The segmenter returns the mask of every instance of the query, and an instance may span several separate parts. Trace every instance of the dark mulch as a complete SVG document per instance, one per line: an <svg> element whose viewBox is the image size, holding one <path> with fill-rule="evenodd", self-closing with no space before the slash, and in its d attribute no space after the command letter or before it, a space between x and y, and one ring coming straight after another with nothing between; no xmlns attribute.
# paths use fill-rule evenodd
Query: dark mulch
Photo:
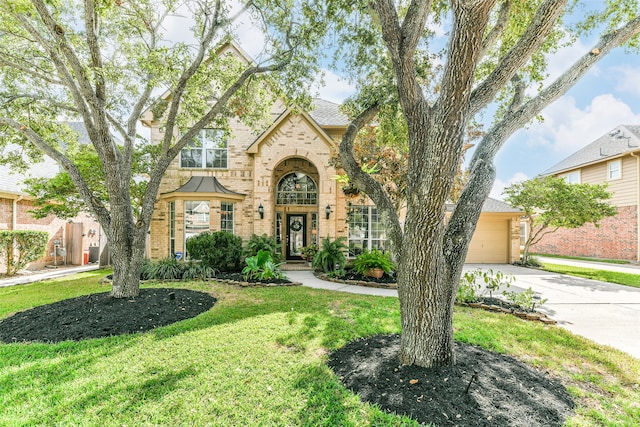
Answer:
<svg viewBox="0 0 640 427"><path fill-rule="evenodd" d="M217 300L207 293L183 289L157 288L141 288L139 297L119 299L111 298L108 293L93 294L65 300L16 313L0 322L0 340L7 343L36 341L47 342L59 342L69 340L79 340L148 331L154 328L171 324L178 321L194 317L210 309Z"/></svg>
<svg viewBox="0 0 640 427"><path fill-rule="evenodd" d="M353 280L384 284L395 283L398 281L395 275L391 275L385 274L380 278L371 277L363 275L351 270L347 270L345 275L341 276L340 279L345 280Z"/></svg>
<svg viewBox="0 0 640 427"><path fill-rule="evenodd" d="M511 357L491 352L471 345L456 343L457 365L444 368L425 368L399 365L399 335L369 337L352 342L330 355L329 364L347 388L358 394L362 400L379 405L384 410L411 417L422 423L431 423L437 426L560 426L571 413L574 403L564 387L546 373L538 371ZM478 377L465 392L474 374Z"/></svg>

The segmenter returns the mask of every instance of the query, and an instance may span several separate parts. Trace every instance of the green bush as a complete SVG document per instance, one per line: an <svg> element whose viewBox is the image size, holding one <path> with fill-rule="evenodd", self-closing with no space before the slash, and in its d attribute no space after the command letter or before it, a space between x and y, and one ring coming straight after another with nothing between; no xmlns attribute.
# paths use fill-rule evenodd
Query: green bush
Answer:
<svg viewBox="0 0 640 427"><path fill-rule="evenodd" d="M191 259L200 260L202 264L217 271L232 272L240 271L242 267L242 242L241 238L227 232L220 231L216 232L205 232L187 239L186 243L186 247L188 255Z"/></svg>
<svg viewBox="0 0 640 427"><path fill-rule="evenodd" d="M311 245L302 247L301 250L302 258L309 262L312 262L317 253L319 249L318 245L317 244L313 244Z"/></svg>
<svg viewBox="0 0 640 427"><path fill-rule="evenodd" d="M340 237L332 241L328 237L322 241L321 249L318 251L313 260L313 267L322 269L322 271L327 273L335 270L339 270L343 269L346 263L346 258L343 252L348 249L344 242L346 241L346 237Z"/></svg>
<svg viewBox="0 0 640 427"><path fill-rule="evenodd" d="M12 276L22 269L29 263L38 259L44 256L49 238L48 232L21 230L4 230L0 232L0 257L4 257L6 268L6 275Z"/></svg>
<svg viewBox="0 0 640 427"><path fill-rule="evenodd" d="M187 262L182 262L170 257L169 257L155 262L153 262L147 259L143 260L141 267L140 276L141 280L188 280L199 279L203 280L210 277L214 277L216 271L211 268L198 262L189 261Z"/></svg>
<svg viewBox="0 0 640 427"><path fill-rule="evenodd" d="M153 274L152 278L158 280L181 280L183 275L184 263L177 261L174 257L170 257L157 261L159 262L154 263L152 270Z"/></svg>
<svg viewBox="0 0 640 427"><path fill-rule="evenodd" d="M269 252L273 261L278 262L282 262L282 254L281 243L278 243L275 236L268 236L264 234L260 236L253 234L249 240L245 243L244 253L245 257L249 257L256 256L260 250L264 250Z"/></svg>
<svg viewBox="0 0 640 427"><path fill-rule="evenodd" d="M246 258L246 267L241 271L247 281L253 279L263 281L274 279L283 279L287 277L281 272L280 267L281 264L274 262L269 251L265 250L260 250L257 255Z"/></svg>
<svg viewBox="0 0 640 427"><path fill-rule="evenodd" d="M392 270L395 270L396 266L391 260L389 253L385 253L377 249L369 251L365 251L358 255L353 262L353 267L356 272L360 274L365 274L366 271L372 269L382 269L385 274L389 274Z"/></svg>

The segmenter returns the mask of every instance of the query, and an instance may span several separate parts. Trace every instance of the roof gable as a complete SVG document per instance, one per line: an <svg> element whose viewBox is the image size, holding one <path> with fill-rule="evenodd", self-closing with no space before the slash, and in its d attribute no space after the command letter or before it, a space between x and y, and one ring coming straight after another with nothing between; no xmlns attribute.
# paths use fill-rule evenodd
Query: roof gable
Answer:
<svg viewBox="0 0 640 427"><path fill-rule="evenodd" d="M640 126L636 125L621 125L597 139L543 172L542 175L551 175L579 168L587 165L609 160L623 155L629 153L640 151Z"/></svg>

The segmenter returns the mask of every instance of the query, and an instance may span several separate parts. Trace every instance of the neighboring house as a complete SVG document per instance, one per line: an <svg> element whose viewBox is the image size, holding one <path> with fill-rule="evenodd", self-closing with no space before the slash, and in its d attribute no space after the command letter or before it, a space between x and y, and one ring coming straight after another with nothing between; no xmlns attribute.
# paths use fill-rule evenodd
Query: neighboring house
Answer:
<svg viewBox="0 0 640 427"><path fill-rule="evenodd" d="M605 218L597 228L591 224L575 229L561 229L544 237L531 251L539 253L640 261L640 250L638 228L638 207L640 203L640 182L639 178L640 162L640 125L620 125L614 129L542 173L542 174L563 177L568 181L573 183L608 184L608 189L613 195L610 203L617 207L618 213L615 217Z"/></svg>
<svg viewBox="0 0 640 427"><path fill-rule="evenodd" d="M86 214L81 214L69 220L58 218L52 215L42 219L36 219L28 212L34 209L33 198L24 191L23 181L30 177L43 177L52 176L58 173L60 167L51 158L45 157L44 161L33 166L24 174L14 172L7 166L0 166L0 230L22 230L45 231L49 233L49 240L45 256L40 259L29 264L27 268L32 269L37 269L47 265L82 265L86 261L97 262L100 243L104 243L104 235L101 240L99 224ZM69 124L83 137L86 133L83 126L77 122ZM5 272L5 267L0 259L0 272Z"/></svg>
<svg viewBox="0 0 640 427"><path fill-rule="evenodd" d="M150 255L153 260L185 253L185 240L203 231L228 231L248 240L252 234L275 236L283 245L283 254L287 260L301 260L301 248L326 238L347 237L351 257L367 249L388 249L389 242L383 221L376 208L365 196L346 196L334 177L340 172L330 165L330 158L350 122L334 103L316 99L310 111L293 111L279 101L272 106L272 123L262 133L256 133L238 120L231 120L231 134L226 137L218 129L204 129L194 145L184 149L169 167L162 181L150 228L151 242ZM519 212L496 200L489 200L485 204L466 262L487 263L509 263L519 259ZM146 111L141 122L151 130L151 141L158 142L162 138L161 121L155 119L151 111ZM230 44L221 52L229 52L248 60L237 46Z"/></svg>

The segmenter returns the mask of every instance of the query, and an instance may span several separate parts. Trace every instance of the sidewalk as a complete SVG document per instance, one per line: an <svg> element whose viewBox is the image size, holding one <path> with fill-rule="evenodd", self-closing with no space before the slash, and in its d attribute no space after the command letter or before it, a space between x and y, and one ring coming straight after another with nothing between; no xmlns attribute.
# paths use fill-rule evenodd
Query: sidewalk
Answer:
<svg viewBox="0 0 640 427"><path fill-rule="evenodd" d="M589 261L560 258L540 256L534 256L538 261L542 263L558 264L593 269L611 271L634 274L640 275L640 266L633 264L617 264L598 261Z"/></svg>
<svg viewBox="0 0 640 427"><path fill-rule="evenodd" d="M0 287L14 286L15 285L31 283L53 278L60 277L86 271L89 271L98 269L98 264L89 264L91 265L77 266L67 266L51 269L45 269L35 273L18 275L8 278L0 278Z"/></svg>

